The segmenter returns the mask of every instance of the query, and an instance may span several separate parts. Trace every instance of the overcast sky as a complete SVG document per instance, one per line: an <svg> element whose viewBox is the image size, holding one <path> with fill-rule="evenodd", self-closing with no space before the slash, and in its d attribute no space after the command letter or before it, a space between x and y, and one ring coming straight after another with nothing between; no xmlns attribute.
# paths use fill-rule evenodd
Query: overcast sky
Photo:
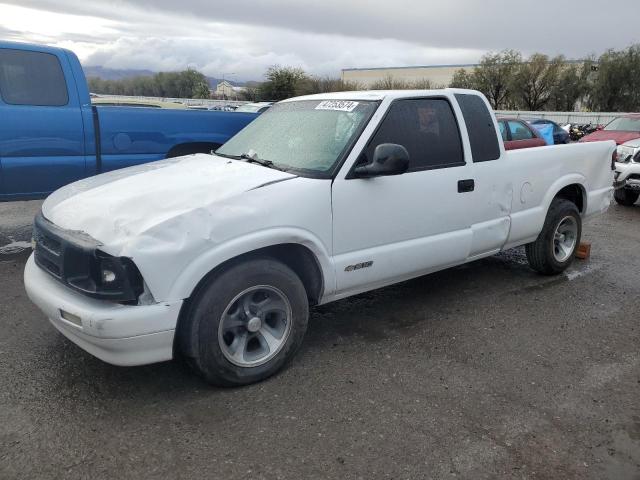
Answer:
<svg viewBox="0 0 640 480"><path fill-rule="evenodd" d="M640 40L640 30L635 25L640 17L640 0L543 0L524 2L509 0L316 0L111 0L0 0L0 39L45 43L70 48L78 54L84 64L116 68L172 70L194 67L211 76L221 77L223 73L235 80L261 80L266 67L275 64L300 67L313 74L339 76L341 68L476 63L485 52L513 48L527 54L538 51L551 55L562 54L573 59L601 53L608 48L623 48Z"/></svg>

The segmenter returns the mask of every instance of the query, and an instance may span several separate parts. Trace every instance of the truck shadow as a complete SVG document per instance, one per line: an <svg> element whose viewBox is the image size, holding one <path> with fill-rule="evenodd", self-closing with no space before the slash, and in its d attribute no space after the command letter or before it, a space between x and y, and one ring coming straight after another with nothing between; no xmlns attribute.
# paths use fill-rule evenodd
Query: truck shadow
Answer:
<svg viewBox="0 0 640 480"><path fill-rule="evenodd" d="M461 322L471 313L474 307L459 301L460 295L501 294L508 290L533 288L550 281L533 273L523 260L523 252L514 251L370 292L365 293L326 305L312 308L308 331L301 350L293 361L294 366L303 356L306 362L313 362L317 353L346 344L360 343L365 344L377 343L407 334L421 334L425 327L431 331L450 328L451 322ZM74 402L80 397L117 400L153 397L194 399L229 390L210 387L190 370L182 360L140 367L114 367L91 356L56 332L54 338L49 338L44 355L49 359L44 367L48 373L47 381L55 392L74 392ZM266 382L278 381L289 373L285 371ZM264 382L244 389L263 388ZM551 280L555 284L567 278Z"/></svg>

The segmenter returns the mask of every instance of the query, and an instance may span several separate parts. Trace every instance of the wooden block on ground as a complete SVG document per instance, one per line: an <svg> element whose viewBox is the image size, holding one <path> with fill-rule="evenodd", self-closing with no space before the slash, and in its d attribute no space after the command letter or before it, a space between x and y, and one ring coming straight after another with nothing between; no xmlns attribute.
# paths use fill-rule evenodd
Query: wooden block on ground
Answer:
<svg viewBox="0 0 640 480"><path fill-rule="evenodd" d="M589 259L591 251L591 242L581 242L577 248L575 256L579 259L585 260Z"/></svg>

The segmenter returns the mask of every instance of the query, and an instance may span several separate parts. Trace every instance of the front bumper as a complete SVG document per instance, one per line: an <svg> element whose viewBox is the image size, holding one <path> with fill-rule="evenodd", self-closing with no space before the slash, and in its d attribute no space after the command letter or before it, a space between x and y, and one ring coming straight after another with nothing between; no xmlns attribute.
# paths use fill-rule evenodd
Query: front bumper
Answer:
<svg viewBox="0 0 640 480"><path fill-rule="evenodd" d="M32 254L26 265L24 275L25 288L31 301L39 307L59 331L69 339L91 354L110 364L125 366L141 365L169 360L173 358L173 340L182 301L133 306L114 303L109 301L93 299L76 292L61 284L36 265Z"/></svg>
<svg viewBox="0 0 640 480"><path fill-rule="evenodd" d="M627 163L623 163L617 162L614 174L614 187L617 189L627 188L633 190L640 191L640 163L631 162Z"/></svg>

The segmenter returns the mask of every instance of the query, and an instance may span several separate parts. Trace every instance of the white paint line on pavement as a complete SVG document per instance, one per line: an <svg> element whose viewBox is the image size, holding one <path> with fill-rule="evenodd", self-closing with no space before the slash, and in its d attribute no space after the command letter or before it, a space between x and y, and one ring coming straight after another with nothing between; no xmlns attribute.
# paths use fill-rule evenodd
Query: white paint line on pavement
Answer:
<svg viewBox="0 0 640 480"><path fill-rule="evenodd" d="M6 255L19 253L25 250L32 248L31 242L25 241L14 241L6 245L0 247L0 255Z"/></svg>
<svg viewBox="0 0 640 480"><path fill-rule="evenodd" d="M595 272L601 269L601 266L586 265L583 269L573 271L565 272L565 276L571 281L584 276Z"/></svg>

